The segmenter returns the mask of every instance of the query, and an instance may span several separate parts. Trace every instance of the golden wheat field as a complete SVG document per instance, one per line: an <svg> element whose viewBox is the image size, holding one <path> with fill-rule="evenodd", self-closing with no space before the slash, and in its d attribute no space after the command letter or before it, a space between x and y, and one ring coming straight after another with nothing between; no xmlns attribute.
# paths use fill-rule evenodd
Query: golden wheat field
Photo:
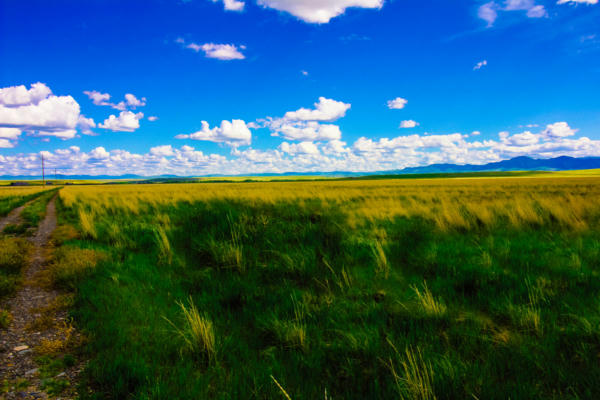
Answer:
<svg viewBox="0 0 600 400"><path fill-rule="evenodd" d="M434 221L441 230L490 225L502 220L517 228L526 225L543 225L547 222L553 221L572 229L587 229L589 221L600 213L600 178L594 177L552 178L488 178L401 180L287 182L186 184L79 186L66 187L59 193L66 207L78 206L84 214L84 218L100 216L109 210L122 210L136 214L146 212L153 207L184 202L215 200L228 200L271 203L281 201L319 201L338 206L352 218L369 220L386 219L400 216L419 217Z"/></svg>
<svg viewBox="0 0 600 400"><path fill-rule="evenodd" d="M0 199L8 197L19 196L25 196L40 192L41 191L47 190L47 188L41 186L23 187L0 186Z"/></svg>

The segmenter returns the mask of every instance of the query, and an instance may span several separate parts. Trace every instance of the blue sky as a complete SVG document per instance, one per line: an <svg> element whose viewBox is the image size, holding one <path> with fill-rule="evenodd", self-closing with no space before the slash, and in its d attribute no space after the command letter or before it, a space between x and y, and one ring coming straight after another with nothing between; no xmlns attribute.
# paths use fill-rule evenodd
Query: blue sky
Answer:
<svg viewBox="0 0 600 400"><path fill-rule="evenodd" d="M104 0L66 1L0 0L0 174L37 174L39 156L43 151L51 168L75 174L173 174L188 175L337 170L374 171L437 163L484 163L524 155L541 158L561 155L600 156L600 8L597 0L512 0L490 1L458 0L168 0L120 1Z"/></svg>

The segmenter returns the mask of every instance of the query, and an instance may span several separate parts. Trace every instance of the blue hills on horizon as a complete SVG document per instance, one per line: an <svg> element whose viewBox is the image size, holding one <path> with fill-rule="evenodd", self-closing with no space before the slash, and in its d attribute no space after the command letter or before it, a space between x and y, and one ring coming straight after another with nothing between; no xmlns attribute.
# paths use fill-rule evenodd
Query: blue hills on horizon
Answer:
<svg viewBox="0 0 600 400"><path fill-rule="evenodd" d="M450 173L493 172L528 171L554 171L600 169L600 157L593 157L577 158L565 156L547 159L536 159L525 156L521 156L512 159L480 165L467 164L463 165L451 164L435 164L419 167L412 167L396 170L361 172L336 171L332 172L291 172L276 174L265 173L261 174L244 174L239 176L257 177L274 176L312 176L335 177L348 177L390 175L427 174ZM80 175L48 174L47 180L59 179L64 180L100 180L113 179L130 180L156 178L166 179L173 178L186 178L181 176L172 175L145 176L132 174L116 175ZM0 175L0 180L35 180L42 179L41 175ZM226 177L230 175L211 174L213 175L195 176L196 177Z"/></svg>

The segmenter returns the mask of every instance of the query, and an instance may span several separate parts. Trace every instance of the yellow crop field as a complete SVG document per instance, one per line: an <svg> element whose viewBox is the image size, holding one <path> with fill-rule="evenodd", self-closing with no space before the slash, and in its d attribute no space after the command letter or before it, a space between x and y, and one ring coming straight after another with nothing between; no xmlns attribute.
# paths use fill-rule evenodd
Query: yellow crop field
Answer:
<svg viewBox="0 0 600 400"><path fill-rule="evenodd" d="M467 229L473 226L490 225L499 220L506 220L515 227L526 225L542 225L553 220L572 229L585 229L589 221L600 214L600 177L545 177L541 178L503 178L395 180L233 183L138 185L76 186L65 188L59 193L66 207L75 205L95 214L101 215L108 210L125 210L135 214L145 212L155 206L188 202L215 200L234 200L255 203L272 203L284 201L318 201L337 206L357 222L361 219L373 220L397 217L420 217L435 221L439 229L462 228Z"/></svg>
<svg viewBox="0 0 600 400"><path fill-rule="evenodd" d="M41 186L34 186L30 187L26 186L21 187L17 186L14 187L10 186L0 186L0 199L8 197L19 196L25 196L40 192L49 189Z"/></svg>

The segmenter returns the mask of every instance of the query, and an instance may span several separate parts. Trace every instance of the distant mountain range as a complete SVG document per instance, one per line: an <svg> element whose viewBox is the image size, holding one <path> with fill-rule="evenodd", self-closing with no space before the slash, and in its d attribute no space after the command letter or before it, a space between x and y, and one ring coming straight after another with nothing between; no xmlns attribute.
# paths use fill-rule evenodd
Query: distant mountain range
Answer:
<svg viewBox="0 0 600 400"><path fill-rule="evenodd" d="M565 156L548 159L537 159L524 156L508 160L480 165L435 164L421 167L412 167L396 170L369 172L348 172L344 171L326 172L291 172L279 174L245 174L240 176L256 177L275 176L312 176L335 177L351 177L377 175L395 175L418 174L486 172L503 171L557 171L591 169L600 169L600 157L573 158ZM63 180L136 180L186 178L174 175L146 176L129 174L119 176L105 175L56 175L56 179ZM0 180L37 180L42 178L41 176L11 175L0 175ZM230 175L206 175L205 177L226 177ZM49 180L53 180L55 176L51 174L45 177Z"/></svg>

